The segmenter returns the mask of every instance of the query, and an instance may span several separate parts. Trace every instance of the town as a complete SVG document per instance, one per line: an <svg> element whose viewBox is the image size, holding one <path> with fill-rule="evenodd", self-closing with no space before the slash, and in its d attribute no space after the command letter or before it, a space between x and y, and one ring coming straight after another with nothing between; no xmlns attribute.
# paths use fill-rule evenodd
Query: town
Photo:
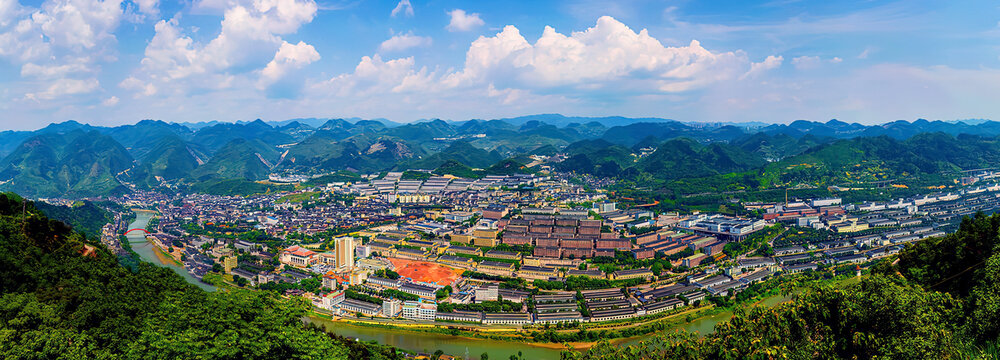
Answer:
<svg viewBox="0 0 1000 360"><path fill-rule="evenodd" d="M967 186L955 192L939 192L886 202L842 203L841 198L794 199L779 203L745 203L746 215L656 213L643 207L620 209L604 189L587 191L567 174L492 176L477 180L438 176L413 181L393 172L366 176L365 182L329 184L290 192L240 197L193 194L175 197L139 192L114 199L125 207L148 207L158 212L146 238L197 278L280 292L286 296L307 298L317 313L343 319L366 319L391 323L438 323L451 326L527 328L652 319L734 295L770 278L844 265L859 266L896 253L907 243L946 234L961 217L977 211L992 212L1000 203L1000 184ZM106 225L102 241L118 251L129 217L118 214L116 223Z"/></svg>

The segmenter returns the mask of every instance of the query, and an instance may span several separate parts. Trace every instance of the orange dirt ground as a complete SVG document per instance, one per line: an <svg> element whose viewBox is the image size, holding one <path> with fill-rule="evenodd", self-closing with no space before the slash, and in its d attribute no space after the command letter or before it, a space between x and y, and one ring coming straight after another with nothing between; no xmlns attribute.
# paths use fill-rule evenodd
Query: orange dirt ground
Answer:
<svg viewBox="0 0 1000 360"><path fill-rule="evenodd" d="M391 258L390 261L395 267L395 271L403 277L412 279L417 282L436 283L443 286L450 284L460 277L464 270L455 269L442 265L430 262Z"/></svg>

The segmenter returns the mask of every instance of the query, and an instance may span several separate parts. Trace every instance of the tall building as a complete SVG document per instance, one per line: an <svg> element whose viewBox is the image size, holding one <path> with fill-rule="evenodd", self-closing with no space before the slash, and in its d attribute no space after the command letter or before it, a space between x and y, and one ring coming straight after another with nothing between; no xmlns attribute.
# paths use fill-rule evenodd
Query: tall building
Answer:
<svg viewBox="0 0 1000 360"><path fill-rule="evenodd" d="M336 265L338 269L348 270L353 269L355 265L354 261L355 251L354 237L340 237L335 240Z"/></svg>
<svg viewBox="0 0 1000 360"><path fill-rule="evenodd" d="M231 273L232 269L236 268L238 263L238 260L236 256L228 256L223 259L223 267L225 271L226 275L227 274Z"/></svg>

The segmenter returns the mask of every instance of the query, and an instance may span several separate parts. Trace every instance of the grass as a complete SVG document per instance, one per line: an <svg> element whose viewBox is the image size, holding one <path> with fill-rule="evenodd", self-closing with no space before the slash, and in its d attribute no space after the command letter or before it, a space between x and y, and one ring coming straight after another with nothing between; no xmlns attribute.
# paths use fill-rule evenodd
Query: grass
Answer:
<svg viewBox="0 0 1000 360"><path fill-rule="evenodd" d="M306 192L300 193L287 195L280 198L275 203L288 203L286 202L295 203L300 203L311 200L315 200L319 198L321 194L320 192Z"/></svg>

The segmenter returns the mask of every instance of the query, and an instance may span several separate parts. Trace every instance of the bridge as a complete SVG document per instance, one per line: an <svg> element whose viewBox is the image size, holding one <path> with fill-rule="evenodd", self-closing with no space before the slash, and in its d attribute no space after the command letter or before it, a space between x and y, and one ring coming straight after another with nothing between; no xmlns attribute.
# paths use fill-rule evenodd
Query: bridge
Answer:
<svg viewBox="0 0 1000 360"><path fill-rule="evenodd" d="M146 230L141 228L134 228L125 232L126 235L134 231L141 231L147 234L147 235L151 233Z"/></svg>

